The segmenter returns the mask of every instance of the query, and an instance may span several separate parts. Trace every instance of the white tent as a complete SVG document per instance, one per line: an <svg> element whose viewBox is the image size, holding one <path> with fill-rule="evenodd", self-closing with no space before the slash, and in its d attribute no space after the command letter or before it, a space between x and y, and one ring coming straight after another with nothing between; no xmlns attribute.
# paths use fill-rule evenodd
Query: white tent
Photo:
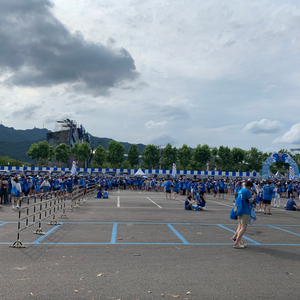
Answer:
<svg viewBox="0 0 300 300"><path fill-rule="evenodd" d="M137 176L142 176L146 174L141 170L141 169L140 167L138 170L134 175Z"/></svg>

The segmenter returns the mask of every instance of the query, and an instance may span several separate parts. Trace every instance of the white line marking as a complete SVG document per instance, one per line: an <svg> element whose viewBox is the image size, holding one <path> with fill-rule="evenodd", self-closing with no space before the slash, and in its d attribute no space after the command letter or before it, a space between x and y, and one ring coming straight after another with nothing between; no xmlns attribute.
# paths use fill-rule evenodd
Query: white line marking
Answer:
<svg viewBox="0 0 300 300"><path fill-rule="evenodd" d="M163 208L151 199L149 197L145 197L157 206L157 207L161 208Z"/></svg>
<svg viewBox="0 0 300 300"><path fill-rule="evenodd" d="M218 204L230 207L233 207L233 204L231 205L226 204L218 202L211 200L206 200L217 204Z"/></svg>
<svg viewBox="0 0 300 300"><path fill-rule="evenodd" d="M120 193L120 190L118 188L118 193Z"/></svg>
<svg viewBox="0 0 300 300"><path fill-rule="evenodd" d="M117 207L120 208L120 197L118 195Z"/></svg>

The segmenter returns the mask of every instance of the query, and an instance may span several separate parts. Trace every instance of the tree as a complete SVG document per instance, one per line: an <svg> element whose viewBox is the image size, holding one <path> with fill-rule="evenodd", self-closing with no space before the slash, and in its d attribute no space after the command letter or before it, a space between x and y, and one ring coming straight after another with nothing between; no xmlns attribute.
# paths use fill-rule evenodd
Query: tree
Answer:
<svg viewBox="0 0 300 300"><path fill-rule="evenodd" d="M169 142L164 149L162 151L162 159L161 166L162 164L162 169L172 169L173 163L175 163L177 159L177 151L176 147L172 148L172 146Z"/></svg>
<svg viewBox="0 0 300 300"><path fill-rule="evenodd" d="M84 166L84 162L90 157L91 150L88 143L87 142L85 143L75 143L74 145L70 150L74 155L74 157L77 161L78 165L80 165Z"/></svg>
<svg viewBox="0 0 300 300"><path fill-rule="evenodd" d="M185 144L184 143L182 147L178 149L178 159L180 164L183 168L185 171L187 167L190 164L192 156L191 149L190 147L189 147Z"/></svg>
<svg viewBox="0 0 300 300"><path fill-rule="evenodd" d="M70 152L67 145L65 143L61 143L56 147L54 151L55 153L55 158L57 162L62 162L60 163L66 164L68 163L69 157Z"/></svg>
<svg viewBox="0 0 300 300"><path fill-rule="evenodd" d="M159 163L159 158L160 160L159 154L159 150L156 146L152 144L153 145L147 145L144 149L142 153L142 159L144 163L145 166L149 169L158 167Z"/></svg>
<svg viewBox="0 0 300 300"><path fill-rule="evenodd" d="M36 144L37 143L32 144L26 154L31 158L34 159L38 159L38 166L40 167L53 159L54 155L54 150L52 146L51 147L47 141L43 141Z"/></svg>
<svg viewBox="0 0 300 300"><path fill-rule="evenodd" d="M127 160L126 160L122 162L121 167L123 169L130 169L131 167L131 165L129 161Z"/></svg>
<svg viewBox="0 0 300 300"><path fill-rule="evenodd" d="M129 149L128 151L128 155L127 160L130 164L130 169L132 166L132 168L137 165L139 165L139 156L140 154L138 148L136 144L132 144Z"/></svg>
<svg viewBox="0 0 300 300"><path fill-rule="evenodd" d="M244 161L245 157L245 150L240 149L235 147L234 149L233 147L231 154L232 152L232 159L234 163L235 167L235 171L238 171L238 169L242 162Z"/></svg>
<svg viewBox="0 0 300 300"><path fill-rule="evenodd" d="M258 172L259 172L262 170L263 162L264 162L263 157L263 152L254 147L251 147L251 149L247 151L246 152L245 161L247 165L247 170L245 171L249 171L251 172L254 170Z"/></svg>
<svg viewBox="0 0 300 300"><path fill-rule="evenodd" d="M99 145L96 149L93 159L93 163L94 167L98 168L102 167L102 166L106 159L107 153L107 152L102 145Z"/></svg>
<svg viewBox="0 0 300 300"><path fill-rule="evenodd" d="M108 144L107 159L109 163L113 165L114 169L115 168L120 165L124 161L125 147L119 142L113 140Z"/></svg>
<svg viewBox="0 0 300 300"><path fill-rule="evenodd" d="M225 146L220 146L218 150L219 164L221 172L222 171L230 171L230 170L232 166L232 162L231 151L229 147L228 146L224 147Z"/></svg>
<svg viewBox="0 0 300 300"><path fill-rule="evenodd" d="M193 155L193 159L196 164L197 168L200 169L204 170L206 165L207 161L209 161L211 157L211 153L208 145L204 144L203 146L199 145L195 148L192 155Z"/></svg>

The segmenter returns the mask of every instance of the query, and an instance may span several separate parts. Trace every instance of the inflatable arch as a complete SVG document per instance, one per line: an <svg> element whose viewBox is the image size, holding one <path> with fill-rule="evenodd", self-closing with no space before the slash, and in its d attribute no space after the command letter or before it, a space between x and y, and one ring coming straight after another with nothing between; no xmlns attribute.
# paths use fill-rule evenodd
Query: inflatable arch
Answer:
<svg viewBox="0 0 300 300"><path fill-rule="evenodd" d="M269 177L269 168L272 163L274 163L278 161L288 163L293 169L293 176L290 175L291 178L297 180L299 179L299 170L298 166L291 156L290 155L286 153L278 152L279 153L274 153L269 157L266 160L263 165L262 172L262 179L268 179Z"/></svg>

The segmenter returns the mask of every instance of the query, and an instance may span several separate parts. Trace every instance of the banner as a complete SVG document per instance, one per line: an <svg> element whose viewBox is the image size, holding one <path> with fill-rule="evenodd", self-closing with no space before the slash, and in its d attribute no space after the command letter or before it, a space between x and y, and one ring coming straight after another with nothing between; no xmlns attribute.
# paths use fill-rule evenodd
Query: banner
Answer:
<svg viewBox="0 0 300 300"><path fill-rule="evenodd" d="M76 161L73 161L73 162L71 170L71 175L74 175L76 172Z"/></svg>
<svg viewBox="0 0 300 300"><path fill-rule="evenodd" d="M294 168L290 166L289 171L289 180L293 180L295 178L294 169Z"/></svg>
<svg viewBox="0 0 300 300"><path fill-rule="evenodd" d="M176 165L177 164L173 163L172 174L172 175L175 179L176 173Z"/></svg>

